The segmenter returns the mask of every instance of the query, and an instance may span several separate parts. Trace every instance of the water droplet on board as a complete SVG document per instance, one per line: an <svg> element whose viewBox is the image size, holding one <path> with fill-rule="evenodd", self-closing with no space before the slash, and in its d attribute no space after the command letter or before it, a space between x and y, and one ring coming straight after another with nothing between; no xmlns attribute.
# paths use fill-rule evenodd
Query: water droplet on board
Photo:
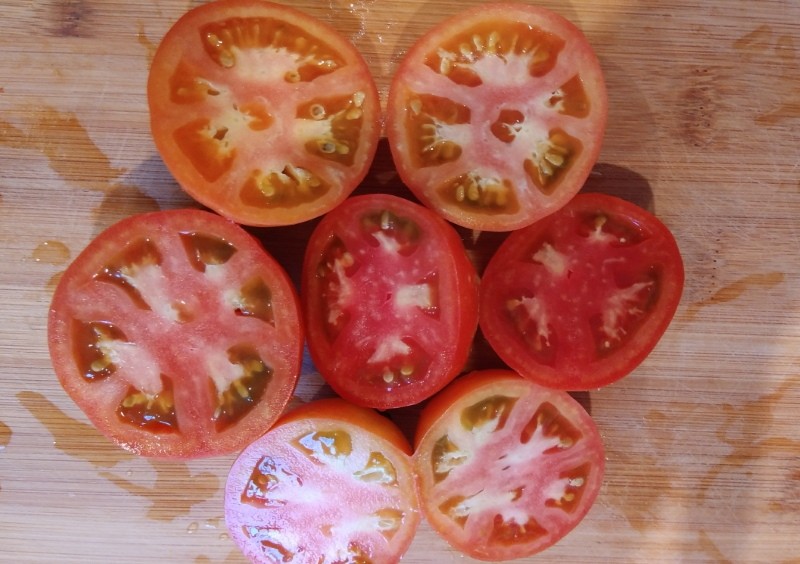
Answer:
<svg viewBox="0 0 800 564"><path fill-rule="evenodd" d="M187 529L187 533L189 534L193 534L198 530L199 526L198 522L193 522L188 525Z"/></svg>
<svg viewBox="0 0 800 564"><path fill-rule="evenodd" d="M42 262L47 264L58 265L64 264L69 261L71 254L69 248L62 242L55 240L49 240L41 243L33 250L32 257L35 262Z"/></svg>

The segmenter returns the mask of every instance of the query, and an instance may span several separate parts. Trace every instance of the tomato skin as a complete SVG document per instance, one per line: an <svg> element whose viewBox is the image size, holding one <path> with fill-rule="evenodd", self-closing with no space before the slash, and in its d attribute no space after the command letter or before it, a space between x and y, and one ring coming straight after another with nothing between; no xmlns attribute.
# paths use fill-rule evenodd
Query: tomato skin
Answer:
<svg viewBox="0 0 800 564"><path fill-rule="evenodd" d="M369 194L351 198L323 218L311 235L304 259L301 287L301 300L311 357L324 378L339 395L356 404L379 409L387 409L415 404L430 396L453 379L465 364L477 326L478 278L457 232L433 212L414 202L388 194Z"/></svg>
<svg viewBox="0 0 800 564"><path fill-rule="evenodd" d="M546 549L569 533L586 516L598 495L604 475L604 450L599 433L591 418L581 405L564 392L542 387L508 370L491 369L472 372L457 379L429 401L421 412L415 437L414 463L422 512L435 531L456 549L473 558L488 561L501 561L527 557Z"/></svg>
<svg viewBox="0 0 800 564"><path fill-rule="evenodd" d="M100 432L125 450L147 457L183 459L220 455L237 451L269 428L280 417L294 390L302 362L303 334L298 297L287 274L253 237L236 224L208 211L188 209L146 213L128 217L108 228L91 241L65 271L53 295L48 322L49 349L54 369L62 386Z"/></svg>
<svg viewBox="0 0 800 564"><path fill-rule="evenodd" d="M194 7L177 20L162 39L152 61L147 88L153 138L162 159L183 190L200 203L241 224L256 226L293 225L322 215L343 201L364 178L376 152L380 131L380 102L377 88L364 59L353 44L332 27L292 7L261 0L219 0Z"/></svg>
<svg viewBox="0 0 800 564"><path fill-rule="evenodd" d="M398 562L410 545L418 527L420 518L408 442L400 430L388 419L372 410L354 405L339 397L312 401L289 412L268 432L245 449L232 466L225 489L225 517L230 534L244 554L254 562L292 561L299 564L325 562Z"/></svg>
<svg viewBox="0 0 800 564"><path fill-rule="evenodd" d="M510 235L491 258L483 275L481 294L481 328L491 346L503 361L522 375L545 386L567 390L587 390L610 384L628 374L647 357L668 327L680 302L684 281L684 268L678 245L668 228L649 212L620 198L598 193L584 193L577 196L558 212Z"/></svg>
<svg viewBox="0 0 800 564"><path fill-rule="evenodd" d="M400 177L421 201L450 221L467 228L484 231L509 231L521 228L559 209L580 189L599 156L608 113L608 99L600 63L583 33L568 20L544 8L518 3L490 3L468 9L439 23L422 37L407 51L391 83L386 118L386 133ZM530 57L524 42L540 46L549 55L542 67Z"/></svg>

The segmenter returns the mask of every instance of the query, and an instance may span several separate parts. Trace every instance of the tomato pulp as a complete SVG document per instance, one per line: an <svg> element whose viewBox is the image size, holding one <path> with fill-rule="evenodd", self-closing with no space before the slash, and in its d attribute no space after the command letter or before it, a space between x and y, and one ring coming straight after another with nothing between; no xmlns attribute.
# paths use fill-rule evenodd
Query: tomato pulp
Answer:
<svg viewBox="0 0 800 564"><path fill-rule="evenodd" d="M549 547L570 532L587 514L598 494L604 473L604 453L601 439L592 419L582 406L565 392L542 387L508 370L486 370L471 373L458 379L433 398L422 411L415 441L414 465L418 481L421 508L431 526L455 548L475 559L498 561L526 557Z"/></svg>
<svg viewBox="0 0 800 564"><path fill-rule="evenodd" d="M225 516L231 536L244 553L254 562L291 562L302 564L349 562L397 563L410 545L420 521L410 457L410 447L399 429L386 418L369 409L358 407L338 398L311 402L291 412L267 433L245 449L231 468L225 491Z"/></svg>
<svg viewBox="0 0 800 564"><path fill-rule="evenodd" d="M298 298L286 273L240 226L209 212L186 209L135 215L115 224L95 238L67 269L56 288L49 315L49 346L54 369L65 390L100 431L122 447L144 456L185 458L236 452L265 431L281 414L293 392L300 370L303 342Z"/></svg>
<svg viewBox="0 0 800 564"><path fill-rule="evenodd" d="M566 19L545 9L523 4L487 4L465 11L440 23L416 42L406 54L392 82L388 99L387 136L400 176L420 200L452 222L475 230L508 231L528 225L560 208L580 190L599 154L607 116L607 95L600 64L585 36Z"/></svg>
<svg viewBox="0 0 800 564"><path fill-rule="evenodd" d="M507 364L521 374L549 387L571 390L586 390L606 385L628 374L651 352L667 328L679 304L684 282L684 268L677 243L667 227L652 214L625 200L597 193L580 194L558 212L510 235L491 258L483 275L481 291L481 328L492 347Z"/></svg>
<svg viewBox="0 0 800 564"><path fill-rule="evenodd" d="M323 214L341 202L363 179L373 159L380 131L380 100L367 65L355 47L331 27L302 12L286 6L258 0L222 0L195 7L177 21L162 40L154 56L148 78L148 97L153 137L166 166L186 192L201 203L242 224L263 226L295 224Z"/></svg>
<svg viewBox="0 0 800 564"><path fill-rule="evenodd" d="M415 404L430 396L455 377L465 363L477 326L477 276L456 231L432 211L411 201L387 194L374 194L350 198L323 218L312 234L306 252L303 269L301 295L311 357L323 376L335 391L346 399L364 406L385 409Z"/></svg>

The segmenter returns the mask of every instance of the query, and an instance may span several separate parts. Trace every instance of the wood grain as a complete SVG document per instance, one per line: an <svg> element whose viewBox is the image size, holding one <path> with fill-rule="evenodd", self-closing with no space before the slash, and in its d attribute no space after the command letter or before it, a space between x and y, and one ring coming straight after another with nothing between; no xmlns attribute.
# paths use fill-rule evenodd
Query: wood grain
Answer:
<svg viewBox="0 0 800 564"><path fill-rule="evenodd" d="M655 212L675 232L686 262L687 286L677 317L654 353L627 379L581 398L601 428L608 452L607 476L599 500L584 522L562 542L529 562L800 562L800 425L800 158L800 4L791 1L729 2L574 0L541 2L579 24L596 48L607 78L611 109L604 149L587 188L619 194ZM46 318L50 297L61 272L93 236L115 221L136 212L194 205L177 187L159 159L149 135L145 88L148 66L159 40L174 21L197 1L6 0L0 25L0 436L0 562L242 562L227 534L222 515L222 488L232 456L175 464L135 458L102 439L57 384L46 351ZM292 4L328 22L353 40L366 56L384 100L393 71L412 42L431 25L477 1L300 0ZM256 232L296 279L299 272L297 258L309 226ZM462 562L462 558L424 526L405 560L409 562ZM365 190L397 190L388 150L383 144ZM297 403L329 392L309 365L297 391ZM483 235L476 244L464 234L479 266L499 239ZM498 361L479 343L471 366L492 366ZM408 433L414 424L414 410L392 413Z"/></svg>

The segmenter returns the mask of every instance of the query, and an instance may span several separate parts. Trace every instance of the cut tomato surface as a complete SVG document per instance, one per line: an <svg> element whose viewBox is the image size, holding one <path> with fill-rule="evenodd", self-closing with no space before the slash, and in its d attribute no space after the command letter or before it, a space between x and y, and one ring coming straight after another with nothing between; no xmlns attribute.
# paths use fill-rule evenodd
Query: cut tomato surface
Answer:
<svg viewBox="0 0 800 564"><path fill-rule="evenodd" d="M213 213L197 210L174 210L132 216L108 228L92 241L67 269L56 288L49 315L49 346L54 369L65 390L104 435L128 450L148 457L187 458L235 452L264 432L280 416L294 390L301 364L303 339L298 298L286 273L243 228Z"/></svg>
<svg viewBox="0 0 800 564"><path fill-rule="evenodd" d="M481 291L481 329L495 351L509 366L523 375L549 387L572 390L586 390L606 385L630 373L653 349L671 322L680 300L684 281L684 268L677 243L667 227L651 213L625 200L597 193L580 194L558 212L510 235L491 258L483 275Z"/></svg>
<svg viewBox="0 0 800 564"><path fill-rule="evenodd" d="M302 278L302 302L311 356L320 372L334 390L346 399L363 406L385 409L415 404L432 395L455 377L465 363L477 326L477 276L455 229L429 209L405 199L385 194L370 194L351 198L324 217L312 234L305 255Z"/></svg>
<svg viewBox="0 0 800 564"><path fill-rule="evenodd" d="M414 462L422 511L433 528L454 547L470 557L483 560L500 561L529 556L547 548L569 533L586 515L597 497L604 475L604 452L601 439L592 419L582 406L565 392L542 387L508 370L486 370L471 373L458 379L430 400L421 413L415 441Z"/></svg>
<svg viewBox="0 0 800 564"><path fill-rule="evenodd" d="M370 564L398 562L411 543L420 520L410 456L410 446L398 428L386 418L369 409L336 398L311 402L292 411L267 433L244 450L231 468L225 491L225 515L230 534L245 555L253 561L266 563L329 564L348 562Z"/></svg>
<svg viewBox="0 0 800 564"><path fill-rule="evenodd" d="M356 48L333 28L304 13L284 5L257 0L222 0L195 7L178 20L163 38L153 58L148 81L148 96L153 137L163 160L182 188L199 202L240 223L259 226L289 225L321 215L345 199L364 177L375 154L380 131L380 100L368 67Z"/></svg>
<svg viewBox="0 0 800 564"><path fill-rule="evenodd" d="M417 41L406 54L391 84L388 101L387 136L401 178L423 202L454 223L477 230L508 231L528 225L560 208L580 189L599 155L607 116L607 95L600 64L585 36L568 20L543 8L521 4L485 4L445 20Z"/></svg>

